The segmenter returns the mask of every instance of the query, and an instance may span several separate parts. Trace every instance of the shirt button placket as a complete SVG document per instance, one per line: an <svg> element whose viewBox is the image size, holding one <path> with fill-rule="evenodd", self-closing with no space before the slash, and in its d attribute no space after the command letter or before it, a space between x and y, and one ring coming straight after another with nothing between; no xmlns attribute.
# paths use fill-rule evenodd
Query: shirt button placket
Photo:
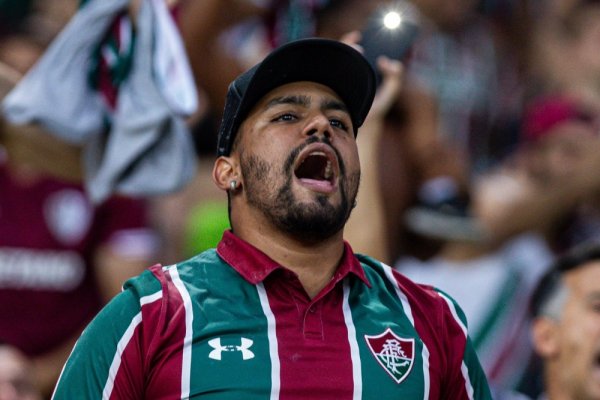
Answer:
<svg viewBox="0 0 600 400"><path fill-rule="evenodd" d="M304 319L304 334L305 338L310 339L314 339L323 340L323 330L321 314L321 308L319 304L311 304L308 308L305 314Z"/></svg>

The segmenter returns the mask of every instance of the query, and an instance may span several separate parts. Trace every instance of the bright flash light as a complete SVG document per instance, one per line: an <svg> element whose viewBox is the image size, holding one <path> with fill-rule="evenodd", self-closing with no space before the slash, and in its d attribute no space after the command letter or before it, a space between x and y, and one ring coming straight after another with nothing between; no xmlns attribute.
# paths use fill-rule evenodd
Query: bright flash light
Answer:
<svg viewBox="0 0 600 400"><path fill-rule="evenodd" d="M383 19L383 23L385 27L391 30L397 29L400 25L402 21L402 17L401 16L398 12L394 11L389 11L391 12L386 13Z"/></svg>

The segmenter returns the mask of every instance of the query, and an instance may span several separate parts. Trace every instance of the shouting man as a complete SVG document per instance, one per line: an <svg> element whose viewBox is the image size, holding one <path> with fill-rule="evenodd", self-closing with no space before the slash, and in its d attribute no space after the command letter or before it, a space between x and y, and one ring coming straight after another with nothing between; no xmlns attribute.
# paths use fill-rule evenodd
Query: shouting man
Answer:
<svg viewBox="0 0 600 400"><path fill-rule="evenodd" d="M281 46L230 85L220 132L213 176L218 187L228 192L231 230L225 232L217 248L173 266L155 266L127 283L123 292L94 319L76 346L55 391L55 399L176 399L490 399L487 383L469 340L463 313L453 300L433 288L417 285L374 259L355 254L343 237L344 226L354 205L361 177L356 136L371 107L376 87L374 71L362 55L351 46L327 39L305 39ZM399 79L399 64L394 78L392 63L383 61L389 79Z"/></svg>

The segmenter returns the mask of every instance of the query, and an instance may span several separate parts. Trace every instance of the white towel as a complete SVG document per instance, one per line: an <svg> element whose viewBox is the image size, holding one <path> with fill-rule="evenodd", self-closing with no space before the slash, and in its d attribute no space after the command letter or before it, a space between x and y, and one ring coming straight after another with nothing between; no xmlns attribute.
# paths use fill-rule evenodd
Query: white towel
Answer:
<svg viewBox="0 0 600 400"><path fill-rule="evenodd" d="M143 0L136 20L137 34L133 56L133 65L128 77L118 88L118 100L115 110L110 110L102 99L102 95L88 84L88 75L93 58L93 53L114 21L128 6L129 0L89 0L76 14L36 64L3 101L3 112L9 121L16 124L36 122L61 139L84 147L85 186L92 200L99 203L115 192L138 196L172 192L180 188L191 180L195 173L196 161L192 139L183 118L197 109L197 93L180 37L163 0ZM106 133L106 114L110 114L110 127Z"/></svg>

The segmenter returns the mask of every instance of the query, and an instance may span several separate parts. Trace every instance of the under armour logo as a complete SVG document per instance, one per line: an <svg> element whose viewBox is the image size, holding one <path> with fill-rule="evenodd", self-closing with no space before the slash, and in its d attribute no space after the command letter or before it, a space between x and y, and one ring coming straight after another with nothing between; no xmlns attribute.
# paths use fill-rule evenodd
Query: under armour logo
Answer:
<svg viewBox="0 0 600 400"><path fill-rule="evenodd" d="M237 351L242 353L242 360L248 360L254 358L254 354L249 348L253 345L253 340L241 337L241 345L221 345L221 338L217 338L209 340L208 343L213 349L209 354L209 358L216 360L222 360L222 352L232 352Z"/></svg>

